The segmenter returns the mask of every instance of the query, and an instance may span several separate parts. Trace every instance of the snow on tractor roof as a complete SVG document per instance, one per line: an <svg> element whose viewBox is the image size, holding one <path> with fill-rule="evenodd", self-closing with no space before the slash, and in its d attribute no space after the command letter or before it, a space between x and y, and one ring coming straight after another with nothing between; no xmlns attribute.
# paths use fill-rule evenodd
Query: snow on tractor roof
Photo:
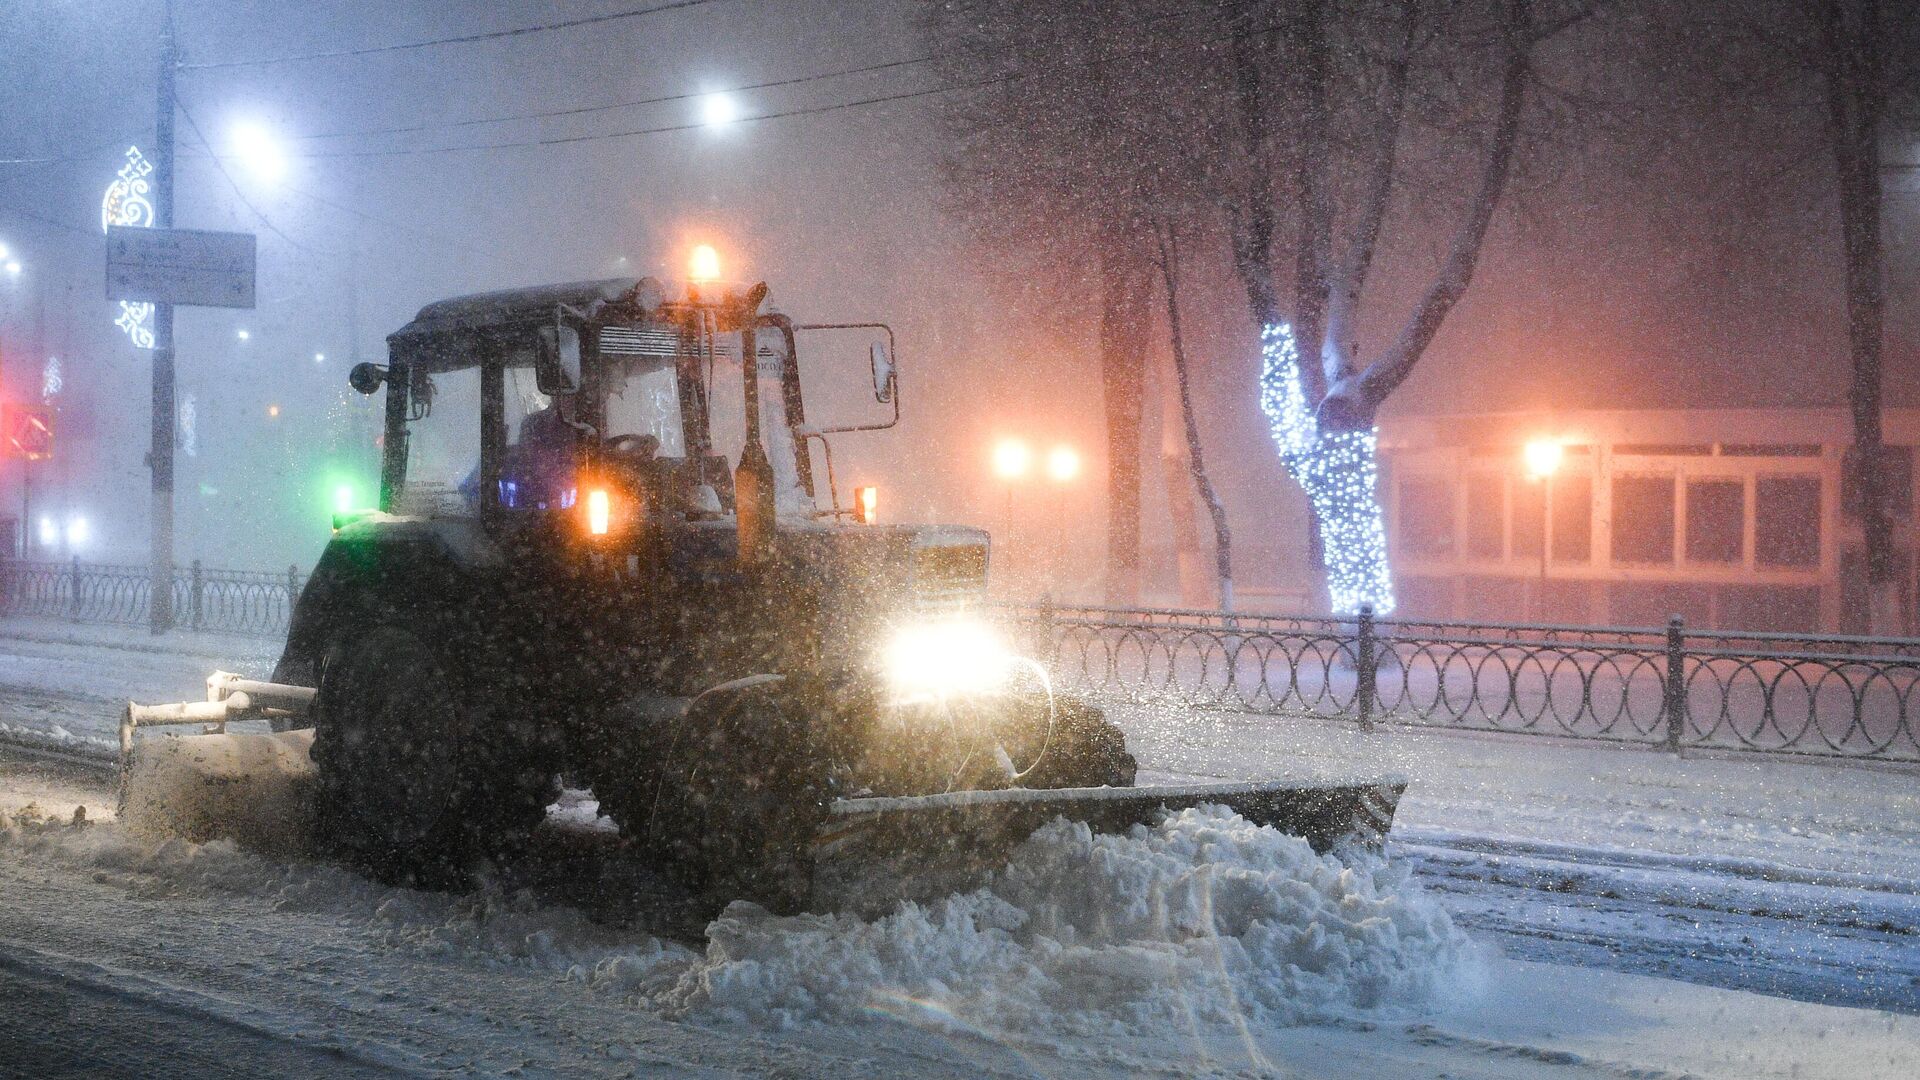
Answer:
<svg viewBox="0 0 1920 1080"><path fill-rule="evenodd" d="M616 278L493 291L445 299L423 306L412 321L389 336L390 345L410 344L445 334L550 322L560 304L583 310L597 301L610 304L630 300L646 279Z"/></svg>

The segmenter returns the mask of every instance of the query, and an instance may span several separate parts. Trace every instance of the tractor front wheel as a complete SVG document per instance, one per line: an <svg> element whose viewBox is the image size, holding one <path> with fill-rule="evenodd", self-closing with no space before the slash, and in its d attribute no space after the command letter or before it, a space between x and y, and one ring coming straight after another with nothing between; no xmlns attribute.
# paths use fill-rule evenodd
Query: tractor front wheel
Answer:
<svg viewBox="0 0 1920 1080"><path fill-rule="evenodd" d="M449 658L408 629L388 626L355 637L329 658L317 695L314 758L318 771L317 830L321 846L389 881L432 887L463 886L476 859L500 838L530 830L540 820L550 799L549 785L492 775L497 754L487 753L461 672Z"/></svg>

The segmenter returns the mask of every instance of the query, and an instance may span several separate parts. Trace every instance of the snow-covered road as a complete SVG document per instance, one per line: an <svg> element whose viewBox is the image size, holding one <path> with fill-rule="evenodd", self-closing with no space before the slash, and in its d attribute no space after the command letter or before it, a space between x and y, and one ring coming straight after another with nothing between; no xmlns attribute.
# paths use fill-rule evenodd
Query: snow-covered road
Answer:
<svg viewBox="0 0 1920 1080"><path fill-rule="evenodd" d="M446 898L394 893L330 868L275 864L218 848L153 852L107 841L113 830L51 832L0 861L0 993L136 1020L150 1010L160 1045L183 1014L231 1039L234 1063L264 1053L290 1075L365 1069L618 1073L651 1064L678 1072L785 1070L796 1075L1181 1073L1197 1068L1306 1075L1914 1075L1920 1068L1920 1017L1920 997L1920 775L1908 770L1736 757L1692 758L1548 741L1388 729L1369 736L1327 723L1133 710L1118 715L1146 767L1165 777L1255 778L1285 768L1399 770L1414 777L1390 851L1472 937L1506 954L1479 962L1476 978L1416 1007L1242 1034L1205 1029L1090 1040L972 1025L923 1001L917 1011L875 1010L871 1023L810 1024L773 1036L696 1014L669 1017L639 988L652 969L695 962L681 946L589 921L571 909L522 897ZM274 646L249 639L162 639L55 623L0 625L0 737L88 754L108 750L120 702L197 697L212 666L264 675ZM98 819L111 800L73 773L50 781L16 763L0 776L0 808L31 802L59 817L83 801ZM0 1062L21 1034L19 1014L0 1021ZM757 954L792 928L757 928ZM313 1058L307 1044L331 1045L333 1058Z"/></svg>

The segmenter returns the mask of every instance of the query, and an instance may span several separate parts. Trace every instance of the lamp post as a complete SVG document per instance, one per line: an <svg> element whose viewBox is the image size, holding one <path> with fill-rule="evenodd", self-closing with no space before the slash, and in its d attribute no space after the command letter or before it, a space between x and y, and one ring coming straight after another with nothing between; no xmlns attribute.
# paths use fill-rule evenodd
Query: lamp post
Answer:
<svg viewBox="0 0 1920 1080"><path fill-rule="evenodd" d="M1011 573L1014 524L1014 484L1026 476L1032 466L1032 451L1024 441L1014 438L1007 438L999 441L993 448L992 457L993 473L1005 484L1005 530L1008 569Z"/></svg>
<svg viewBox="0 0 1920 1080"><path fill-rule="evenodd" d="M1564 458L1564 449L1560 441L1549 439L1535 439L1526 444L1523 451L1524 465L1529 476L1542 485L1542 511L1539 564L1539 579L1534 604L1536 621L1544 620L1544 592L1547 580L1552 502L1552 480Z"/></svg>

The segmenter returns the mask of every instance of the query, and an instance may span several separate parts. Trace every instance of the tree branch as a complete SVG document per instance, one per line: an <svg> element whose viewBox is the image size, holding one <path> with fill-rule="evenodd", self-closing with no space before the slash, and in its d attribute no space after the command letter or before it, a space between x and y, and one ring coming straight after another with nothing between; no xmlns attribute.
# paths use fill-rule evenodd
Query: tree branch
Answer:
<svg viewBox="0 0 1920 1080"><path fill-rule="evenodd" d="M1375 124L1378 134L1369 168L1361 206L1356 217L1345 260L1331 285L1321 362L1330 386L1351 375L1357 352L1353 324L1391 198L1416 26L1413 0L1401 0L1400 52L1389 60L1380 115Z"/></svg>
<svg viewBox="0 0 1920 1080"><path fill-rule="evenodd" d="M1358 375L1341 381L1322 408L1322 429L1351 429L1370 425L1377 407L1407 378L1471 282L1485 235L1504 192L1520 130L1528 80L1528 40L1532 20L1530 0L1509 0L1505 27L1506 55L1497 110L1479 184L1451 243L1448 256L1431 285L1388 350Z"/></svg>

